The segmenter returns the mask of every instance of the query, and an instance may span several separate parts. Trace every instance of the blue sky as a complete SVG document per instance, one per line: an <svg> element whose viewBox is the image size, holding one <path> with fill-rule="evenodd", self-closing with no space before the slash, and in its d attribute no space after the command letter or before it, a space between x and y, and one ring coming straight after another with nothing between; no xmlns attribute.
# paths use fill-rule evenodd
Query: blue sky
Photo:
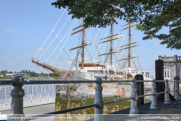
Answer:
<svg viewBox="0 0 181 121"><path fill-rule="evenodd" d="M36 0L27 1L21 0L17 1L11 0L0 0L0 13L1 17L0 22L0 70L16 71L25 70L29 70L39 72L43 70L41 67L37 68L31 61L31 57L36 55L39 49L40 51L34 59L44 63L46 61L47 64L51 64L62 47L67 38L70 33L69 30L67 34L64 39L62 39L64 36L71 25L76 27L82 23L82 19L77 21L76 25L72 24L76 21L68 18L69 16L66 10L62 16L64 9L58 9L51 5L51 2L54 2L56 0L42 0L34 1ZM159 55L164 55L168 56L179 55L180 50L170 49L166 48L166 45L158 45L162 41L155 39L142 41L142 37L144 36L142 31L135 30L135 27L132 27L132 42L139 41L139 46L133 50L133 55L139 55L139 62L143 71L154 71L155 67L155 60L157 60ZM54 63L53 66L60 68L60 67L67 68L69 67L76 54L76 49L70 52L69 49L78 45L80 34L76 34L69 37L63 49ZM109 35L109 30L107 35L105 35L108 28L101 29L90 52L93 57L97 45L100 41L99 39ZM92 28L86 30L87 43L92 43L100 28L95 28L89 36L88 35ZM128 31L126 30L122 32L123 39L114 42L115 46L115 52L121 44L126 44L128 37ZM121 19L118 25L114 24L114 33L120 33L121 26L127 23ZM61 19L45 44L42 48L40 48L48 36L51 32L55 25L61 15L62 15ZM101 45L99 52L100 54L105 53L107 48L107 44L105 43ZM50 55L56 47L61 40L62 40L62 45L58 46L53 55L52 55L47 62L46 60ZM58 32L64 24L67 19L67 22L60 33L58 37L54 39ZM168 33L168 28L163 28L159 33ZM52 40L54 41L48 50L45 52L46 48L48 47ZM87 59L90 58L88 53L86 51L86 61L90 61ZM122 53L122 58L128 54ZM119 57L121 53L119 53L115 56ZM137 63L137 59L132 59ZM44 52L46 53L39 59ZM105 60L103 56L101 60ZM99 58L94 58L95 61ZM87 46L88 49L91 46ZM70 56L68 58L67 53ZM115 63L115 59L113 55L114 61Z"/></svg>

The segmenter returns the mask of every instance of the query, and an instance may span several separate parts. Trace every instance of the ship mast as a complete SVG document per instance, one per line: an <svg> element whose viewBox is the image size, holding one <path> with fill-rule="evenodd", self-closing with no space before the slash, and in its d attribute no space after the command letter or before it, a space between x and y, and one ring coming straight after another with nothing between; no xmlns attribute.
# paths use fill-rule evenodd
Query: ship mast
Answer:
<svg viewBox="0 0 181 121"><path fill-rule="evenodd" d="M130 50L131 36L131 26L130 28L131 24L129 21L129 43L128 56L129 60L128 61L128 66L130 69L130 59L131 55ZM131 21L131 16L130 19Z"/></svg>
<svg viewBox="0 0 181 121"><path fill-rule="evenodd" d="M139 46L137 45L131 46L131 44L134 44L139 42L135 42L131 43L131 35L132 35L131 31L131 27L135 26L136 25L131 25L131 23L130 21L129 23L122 26L122 27L128 25L130 25L128 27L121 30L121 31L129 28L129 43L126 45L120 46L120 48L123 47L128 46L128 47L120 49L121 50L128 49L128 58L122 59L118 61L127 60L128 60L128 68L130 68L131 67L130 60L133 58L139 57L137 56L132 56L134 57L131 56L132 52L131 53L131 48L134 47ZM129 18L130 20L131 21L131 17ZM131 13L130 14L131 16Z"/></svg>
<svg viewBox="0 0 181 121"><path fill-rule="evenodd" d="M82 48L82 52L81 57L82 55L82 60L81 69L84 69L84 46L86 46L91 44L93 43L85 43L85 29L89 28L90 26L86 28L84 28L84 23L83 24L73 29L74 30L80 28L81 27L83 28L71 34L72 35L82 31L82 44L79 46L75 47L71 49L70 50L70 51L75 49ZM84 19L82 20L84 21Z"/></svg>
<svg viewBox="0 0 181 121"><path fill-rule="evenodd" d="M84 69L84 46L82 48L82 69ZM81 27L83 28L82 35L82 45L84 45L84 38L85 31L84 30L84 26ZM83 20L84 22L84 19Z"/></svg>
<svg viewBox="0 0 181 121"><path fill-rule="evenodd" d="M112 49L113 51L112 46L112 42L113 44L112 40L113 30L113 23L111 19L111 35L110 48L111 55L109 56L111 56L110 59L110 65L112 65Z"/></svg>
<svg viewBox="0 0 181 121"><path fill-rule="evenodd" d="M112 62L113 59L112 56L113 53L117 53L121 51L117 51L113 52L113 40L119 39L123 37L121 37L113 38L113 37L121 34L122 33L114 34L113 36L113 23L111 19L111 25L110 23L111 31L110 33L112 34L109 36L105 37L99 40L101 40L111 38L108 40L106 40L99 43L99 44L107 42L111 41L110 42L110 52L109 53L105 53L98 56L107 55L109 54L110 56L110 65L111 67L113 63Z"/></svg>

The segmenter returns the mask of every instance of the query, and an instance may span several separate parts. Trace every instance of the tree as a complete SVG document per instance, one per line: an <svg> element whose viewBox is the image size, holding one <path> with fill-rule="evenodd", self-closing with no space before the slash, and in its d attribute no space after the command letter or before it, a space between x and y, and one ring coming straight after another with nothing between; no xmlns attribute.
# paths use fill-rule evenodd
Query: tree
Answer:
<svg viewBox="0 0 181 121"><path fill-rule="evenodd" d="M30 72L30 76L35 77L36 77L36 73L33 71L34 72Z"/></svg>
<svg viewBox="0 0 181 121"><path fill-rule="evenodd" d="M58 1L52 3L55 7L62 8L67 8L69 14L73 14L72 19L74 18L81 19L79 18L84 18L84 27L93 26L105 27L110 24L111 20L115 23L117 23L117 22L116 18L125 20L128 22L138 22L140 23L136 25L136 29L143 31L146 36L142 38L144 40L156 38L162 40L160 44L166 44L168 49L169 48L173 49L171 48L181 49L181 1L179 0L75 0L56 0ZM169 29L169 33L159 33L159 31L164 27L168 27Z"/></svg>

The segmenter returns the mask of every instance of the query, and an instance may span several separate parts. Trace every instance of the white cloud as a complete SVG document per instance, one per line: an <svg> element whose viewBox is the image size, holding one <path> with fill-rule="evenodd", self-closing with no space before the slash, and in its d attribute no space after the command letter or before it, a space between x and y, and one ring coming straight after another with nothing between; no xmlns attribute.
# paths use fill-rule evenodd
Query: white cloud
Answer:
<svg viewBox="0 0 181 121"><path fill-rule="evenodd" d="M37 48L39 49L35 49L38 51L44 51L44 48Z"/></svg>
<svg viewBox="0 0 181 121"><path fill-rule="evenodd" d="M9 54L11 52L6 52L6 54Z"/></svg>
<svg viewBox="0 0 181 121"><path fill-rule="evenodd" d="M13 49L17 49L12 45L8 46Z"/></svg>
<svg viewBox="0 0 181 121"><path fill-rule="evenodd" d="M160 44L159 42L154 42L154 46L156 46Z"/></svg>
<svg viewBox="0 0 181 121"><path fill-rule="evenodd" d="M17 31L13 29L10 29L6 30L6 32L13 32Z"/></svg>
<svg viewBox="0 0 181 121"><path fill-rule="evenodd" d="M17 57L17 59L22 59L22 57Z"/></svg>
<svg viewBox="0 0 181 121"><path fill-rule="evenodd" d="M24 56L28 56L30 54L24 54Z"/></svg>
<svg viewBox="0 0 181 121"><path fill-rule="evenodd" d="M3 59L9 58L6 56L2 56L4 57L0 57Z"/></svg>

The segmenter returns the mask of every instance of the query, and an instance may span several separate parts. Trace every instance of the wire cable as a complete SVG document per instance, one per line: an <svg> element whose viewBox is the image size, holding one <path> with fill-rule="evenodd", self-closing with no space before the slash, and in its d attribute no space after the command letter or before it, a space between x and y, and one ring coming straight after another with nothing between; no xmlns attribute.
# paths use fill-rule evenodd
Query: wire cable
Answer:
<svg viewBox="0 0 181 121"><path fill-rule="evenodd" d="M53 51L50 55L45 62L49 61L48 60L52 55L58 47L62 42L65 37L72 27L75 22L75 20L68 30L62 39Z"/></svg>
<svg viewBox="0 0 181 121"><path fill-rule="evenodd" d="M102 43L98 46L96 53L94 54L93 58L93 60L95 56L99 49L102 44ZM105 35L106 36L108 31L110 27L109 27L104 36L105 39ZM101 43L102 41L103 41L102 39ZM109 24L109 26L110 26L110 25Z"/></svg>
<svg viewBox="0 0 181 121"><path fill-rule="evenodd" d="M66 40L64 43L63 47L60 49L59 53L57 55L54 60L53 63L51 65L53 65L54 62L54 63L63 48L63 49L69 37L70 37L71 32L74 30L71 30L71 32L70 33ZM75 21L74 22L73 24L74 24L74 26L75 26L78 20ZM74 23L75 23L75 24ZM74 28L74 27L73 27Z"/></svg>
<svg viewBox="0 0 181 121"><path fill-rule="evenodd" d="M44 52L44 53L40 56L39 61L41 58L51 45L58 36L61 31L67 22L70 17L70 15L62 27L59 31L55 38L53 40Z"/></svg>
<svg viewBox="0 0 181 121"><path fill-rule="evenodd" d="M41 47L42 48L50 36L53 32L55 28L59 22L66 9L65 9L57 22L51 32L46 39ZM40 50L40 48L36 54L35 53L34 59L36 57Z"/></svg>

